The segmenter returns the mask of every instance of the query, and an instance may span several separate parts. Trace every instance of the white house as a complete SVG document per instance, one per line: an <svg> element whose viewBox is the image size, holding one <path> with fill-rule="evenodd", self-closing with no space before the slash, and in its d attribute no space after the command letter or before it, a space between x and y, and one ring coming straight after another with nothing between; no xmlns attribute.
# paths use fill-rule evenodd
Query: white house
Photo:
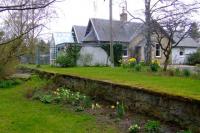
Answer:
<svg viewBox="0 0 200 133"><path fill-rule="evenodd" d="M189 37L188 37L184 39L178 44L178 46L172 49L172 64L183 64L187 63L187 59L190 54L197 52L198 48L199 48L200 44L199 44L193 39ZM176 37L174 40L176 41Z"/></svg>

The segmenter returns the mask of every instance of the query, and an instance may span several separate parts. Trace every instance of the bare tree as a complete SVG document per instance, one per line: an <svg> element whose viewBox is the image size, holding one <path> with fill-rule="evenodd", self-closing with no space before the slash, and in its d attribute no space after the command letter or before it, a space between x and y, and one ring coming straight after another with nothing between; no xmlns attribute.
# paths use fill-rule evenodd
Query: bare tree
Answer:
<svg viewBox="0 0 200 133"><path fill-rule="evenodd" d="M187 10L187 12L190 12L191 10L198 9L199 7L200 2L193 0L194 1L189 4L186 4L184 3L180 0L144 0L144 6L145 4L144 13L145 19L144 19L140 17L136 17L138 16L134 14L134 15L127 10L128 14L133 18L131 19L139 20L144 23L145 27L145 29L144 33L146 41L145 50L144 55L145 53L145 60L146 64L149 64L151 62L152 48L153 44L152 43L151 37L153 36L153 32L152 31L154 28L152 24L153 21L160 21L166 18L168 18L172 15L166 14L160 14L166 9L170 9L170 8L174 9L173 16L177 15L176 11L175 10L177 6L175 5L180 5L182 2L183 7L180 9L183 9L182 12L183 14L184 10ZM167 13L166 11L165 13ZM183 8L184 6L184 9ZM191 8L192 7L194 8Z"/></svg>
<svg viewBox="0 0 200 133"><path fill-rule="evenodd" d="M4 45L12 41L13 40L17 39L20 37L25 36L34 39L34 37L38 35L38 33L40 33L45 24L43 23L45 22L44 19L46 19L46 20L51 17L52 14L51 13L49 9L50 5L57 1L55 0L3 0L1 1L0 2L0 13L2 13L5 17L8 16L8 18L6 21L7 27L6 31L9 31L14 34L12 34L10 35L12 39L7 39L9 40L0 43L0 45ZM37 32L34 31L38 30L37 31ZM14 38L12 37L15 36Z"/></svg>
<svg viewBox="0 0 200 133"><path fill-rule="evenodd" d="M178 46L182 40L188 37L189 33L191 29L191 26L193 22L190 18L192 13L196 12L199 7L200 6L196 3L197 4L184 4L184 3L177 0L173 3L173 6L157 9L157 11L156 12L160 14L156 16L154 22L153 20L151 25L153 28L152 33L155 34L155 41L154 43L158 44L161 48L165 57L164 66L163 70L166 71L170 60L171 52L172 54L172 49Z"/></svg>

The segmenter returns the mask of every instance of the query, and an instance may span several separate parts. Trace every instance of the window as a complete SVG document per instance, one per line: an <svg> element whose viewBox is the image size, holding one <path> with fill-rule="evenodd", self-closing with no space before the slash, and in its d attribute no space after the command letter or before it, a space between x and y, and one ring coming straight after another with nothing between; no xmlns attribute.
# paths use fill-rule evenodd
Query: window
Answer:
<svg viewBox="0 0 200 133"><path fill-rule="evenodd" d="M161 57L161 48L159 44L156 44L156 57Z"/></svg>
<svg viewBox="0 0 200 133"><path fill-rule="evenodd" d="M182 56L184 55L184 48L181 48L180 51L179 55Z"/></svg>
<svg viewBox="0 0 200 133"><path fill-rule="evenodd" d="M128 50L127 46L124 46L123 49L123 57L128 57Z"/></svg>

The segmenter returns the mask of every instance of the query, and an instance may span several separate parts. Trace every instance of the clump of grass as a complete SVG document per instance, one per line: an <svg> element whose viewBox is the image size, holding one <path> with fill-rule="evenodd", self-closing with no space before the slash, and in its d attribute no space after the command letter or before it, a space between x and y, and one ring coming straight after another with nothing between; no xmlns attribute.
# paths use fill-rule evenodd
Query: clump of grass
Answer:
<svg viewBox="0 0 200 133"><path fill-rule="evenodd" d="M18 79L14 79L10 80L1 80L0 83L0 88L10 88L14 86L18 85L22 83L22 81Z"/></svg>

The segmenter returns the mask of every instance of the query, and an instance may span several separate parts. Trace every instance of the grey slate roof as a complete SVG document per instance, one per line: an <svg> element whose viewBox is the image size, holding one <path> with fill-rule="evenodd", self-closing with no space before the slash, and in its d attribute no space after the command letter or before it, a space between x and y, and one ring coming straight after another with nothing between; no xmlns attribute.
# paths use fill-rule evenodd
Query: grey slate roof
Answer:
<svg viewBox="0 0 200 133"><path fill-rule="evenodd" d="M184 39L178 44L177 48L178 47L189 47L196 48L200 47L200 43L199 45L195 40L190 37L188 37ZM174 38L174 41L178 41L178 38Z"/></svg>
<svg viewBox="0 0 200 133"><path fill-rule="evenodd" d="M130 22L126 22L118 21L114 20L113 23L113 41L116 42L122 42L129 43L132 39L133 37L137 35L141 32L142 32L143 26L143 24L142 23ZM97 41L104 42L109 42L110 38L110 27L109 29L110 24L109 20L101 19L91 18L88 25L88 28L90 23L91 23L93 28L94 28L94 33L96 33L95 36L97 37ZM86 34L86 36L83 41L87 42L92 41L89 37L93 36L92 35L88 36ZM92 39L94 39L94 34L93 37ZM90 33L89 33L88 34L92 34Z"/></svg>
<svg viewBox="0 0 200 133"><path fill-rule="evenodd" d="M76 38L78 43L81 43L82 42L85 35L86 29L88 27L84 26L80 26L74 25L72 28L74 29Z"/></svg>

